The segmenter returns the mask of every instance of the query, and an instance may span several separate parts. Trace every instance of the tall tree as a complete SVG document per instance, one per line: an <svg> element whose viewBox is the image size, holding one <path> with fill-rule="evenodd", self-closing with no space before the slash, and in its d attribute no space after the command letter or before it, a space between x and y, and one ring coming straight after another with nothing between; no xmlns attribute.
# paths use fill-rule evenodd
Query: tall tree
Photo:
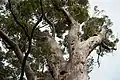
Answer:
<svg viewBox="0 0 120 80"><path fill-rule="evenodd" d="M22 80L27 78L27 80L88 80L89 78L88 73L91 72L94 60L92 60L94 59L89 57L91 52L95 49L98 56L98 65L99 63L99 59L100 55L101 57L106 53L113 52L113 50L116 50L116 44L118 41L118 39L114 38L114 36L111 29L112 23L108 16L104 15L99 15L103 12L99 10L98 11L97 7L94 8L95 16L90 16L89 14L88 7L89 9L89 4L88 0L17 0L19 1L13 0L8 0L8 2L3 2L3 0L1 0L0 19L0 39L2 44L2 48L0 49L0 79L7 80L18 80L18 79ZM63 56L67 54L70 56L66 59ZM4 52L2 49L5 49ZM24 77L24 73L25 71L25 75Z"/></svg>

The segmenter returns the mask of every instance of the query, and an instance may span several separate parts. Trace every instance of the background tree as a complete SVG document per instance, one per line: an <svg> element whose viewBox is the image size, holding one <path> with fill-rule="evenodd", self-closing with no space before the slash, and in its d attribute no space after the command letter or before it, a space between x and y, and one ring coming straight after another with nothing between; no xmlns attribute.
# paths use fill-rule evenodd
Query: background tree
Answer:
<svg viewBox="0 0 120 80"><path fill-rule="evenodd" d="M8 2L1 6L0 15L0 35L2 46L5 50L0 49L0 68L0 79L7 80L16 80L20 78L20 80L22 80L26 78L24 77L23 79L24 72L24 70L26 75L27 80L88 80L89 78L88 73L92 71L94 60L92 57L89 57L90 54L94 49L98 55L98 65L99 63L99 56L104 57L102 56L106 53L113 52L113 50L116 50L116 44L119 40L113 37L115 36L112 34L112 30L109 28L113 25L112 24L111 20L105 15L99 15L103 13L97 9L97 7L94 8L95 16L90 16L88 11L89 5L88 0L18 0L20 1L12 0L8 0ZM63 55L65 55L65 53L69 55L68 59L64 59ZM69 34L64 35L67 31L68 33ZM59 37L59 42L58 40Z"/></svg>

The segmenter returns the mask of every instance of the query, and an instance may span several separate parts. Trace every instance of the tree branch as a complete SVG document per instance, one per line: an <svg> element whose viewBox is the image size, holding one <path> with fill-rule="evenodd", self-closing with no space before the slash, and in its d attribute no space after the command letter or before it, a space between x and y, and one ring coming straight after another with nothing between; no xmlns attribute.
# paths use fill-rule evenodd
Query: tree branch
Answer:
<svg viewBox="0 0 120 80"><path fill-rule="evenodd" d="M55 25L51 22L49 20L46 16L44 12L43 7L42 0L40 0L41 9L42 11L43 17L47 23L51 26L50 29L51 29L53 38L55 38Z"/></svg>
<svg viewBox="0 0 120 80"><path fill-rule="evenodd" d="M24 58L23 54L20 49L18 45L13 41L1 30L0 31L0 36L6 43L10 45L15 53L21 64L23 63L23 58ZM30 80L34 79L35 76L34 73L31 68L29 64L28 63L27 61L25 67L25 72L28 80Z"/></svg>
<svg viewBox="0 0 120 80"><path fill-rule="evenodd" d="M60 1L58 0L52 0L52 3L56 10L63 12L63 14L67 17L67 21L68 20L72 23L76 22L74 19L66 9L65 11L65 7L61 6L60 5Z"/></svg>
<svg viewBox="0 0 120 80"><path fill-rule="evenodd" d="M27 58L30 53L32 41L34 31L37 26L42 20L42 15L40 18L34 26L32 30L30 38L28 38L29 43L28 50L25 54L25 56L23 60L21 73L20 80L23 80L24 73L24 69L26 62Z"/></svg>
<svg viewBox="0 0 120 80"><path fill-rule="evenodd" d="M21 24L15 15L12 9L11 2L11 0L8 0L9 6L10 11L15 21L23 30L25 34L28 38L30 37L27 32L25 27ZM27 26L26 25L26 27L27 27Z"/></svg>
<svg viewBox="0 0 120 80"><path fill-rule="evenodd" d="M22 68L20 80L23 80L24 71L24 67L26 63L27 58L30 52L31 48L32 39L34 31L37 26L42 20L43 15L42 15L35 25L34 24L30 37L28 34L25 27L18 21L15 15L12 10L11 3L11 2L12 1L8 0L9 4L9 8L14 19L17 24L22 28L25 33L25 34L28 38L29 44L28 50L25 54L25 56L22 62L24 62L22 64ZM43 11L43 10L42 9L42 11Z"/></svg>
<svg viewBox="0 0 120 80"><path fill-rule="evenodd" d="M53 72L53 77L54 75L55 80L58 80L61 70L65 67L66 63L64 60L62 53L62 50L61 52L60 47L54 39L50 38L48 38L48 41L50 45L51 49L51 59L48 60L48 64L51 68Z"/></svg>
<svg viewBox="0 0 120 80"><path fill-rule="evenodd" d="M25 56L23 60L21 73L20 80L23 80L24 73L24 69L26 62L27 58L30 53L32 41L33 36L34 32L34 31L38 25L42 20L43 16L43 14L42 14L42 16L40 18L33 27L32 30L30 37L28 37L29 45L28 50L25 54ZM41 7L42 12L43 13L43 10ZM40 1L41 1L42 0L40 0Z"/></svg>
<svg viewBox="0 0 120 80"><path fill-rule="evenodd" d="M37 35L33 35L36 36L40 41L43 37L45 39L45 43L49 44L48 45L47 48L48 46L51 48L48 48L49 52L47 56L46 54L47 58L46 56L47 61L47 65L52 69L53 73L54 74L52 74L55 79L56 80L58 80L58 75L59 77L60 72L64 67L66 65L66 61L65 63L62 53L62 52L59 45L58 44L52 37L44 32L40 32L38 29Z"/></svg>
<svg viewBox="0 0 120 80"><path fill-rule="evenodd" d="M85 46L89 48L88 49L89 53L85 54L88 55L85 57L88 57L93 50L100 44L101 44L104 39L105 39L106 31L103 27L101 31L97 36L94 36L89 38L84 42L87 42L85 43L89 45Z"/></svg>
<svg viewBox="0 0 120 80"><path fill-rule="evenodd" d="M60 11L64 12L62 13L67 17L67 21L68 19L72 24L76 23L75 19L71 16L69 12L63 7L62 8L61 6Z"/></svg>
<svg viewBox="0 0 120 80"><path fill-rule="evenodd" d="M70 56L69 59L70 61L73 54L73 49L75 48L73 48L75 44L79 41L80 37L81 36L77 34L81 33L79 31L80 27L79 23L74 20L74 19L67 10L63 7L60 8L60 9L67 18L71 23L70 25L69 23L70 29L68 35L68 40L69 48L69 52Z"/></svg>
<svg viewBox="0 0 120 80"><path fill-rule="evenodd" d="M50 27L52 32L52 35L55 39L55 25L51 22L48 20L46 16L44 16L45 21L51 26L53 27Z"/></svg>

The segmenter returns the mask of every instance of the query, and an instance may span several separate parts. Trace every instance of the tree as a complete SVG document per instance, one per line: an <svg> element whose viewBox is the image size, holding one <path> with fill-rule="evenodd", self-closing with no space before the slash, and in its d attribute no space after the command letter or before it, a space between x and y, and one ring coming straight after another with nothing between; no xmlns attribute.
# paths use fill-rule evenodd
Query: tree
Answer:
<svg viewBox="0 0 120 80"><path fill-rule="evenodd" d="M92 59L94 58L89 58L90 54L94 49L98 55L98 65L99 63L99 56L102 56L101 57L106 53L113 52L113 50L116 50L116 44L119 40L113 36L111 28L112 24L111 20L105 15L103 15L99 17L99 15L102 11L98 10L97 7L94 8L96 16L90 16L88 12L89 4L88 0L18 0L20 1L12 0L8 0L7 4L1 6L0 21L0 38L3 48L4 46L5 51L4 52L1 48L0 51L1 51L0 58L0 79L7 80L16 80L20 78L20 80L22 80L26 78L22 75L24 75L24 71L25 72L27 80L88 80L89 78L88 73L91 72L94 60ZM68 54L69 58L65 60L63 56L63 55ZM63 35L67 32L68 32L68 34L64 36ZM59 40L61 41L57 41L57 38L61 39ZM44 69L46 68L47 70Z"/></svg>

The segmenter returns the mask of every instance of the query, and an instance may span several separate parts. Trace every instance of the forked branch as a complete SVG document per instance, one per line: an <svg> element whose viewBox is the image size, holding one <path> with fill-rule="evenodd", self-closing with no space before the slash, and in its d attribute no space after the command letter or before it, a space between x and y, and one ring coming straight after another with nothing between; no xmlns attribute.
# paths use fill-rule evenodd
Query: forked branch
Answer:
<svg viewBox="0 0 120 80"><path fill-rule="evenodd" d="M34 32L34 31L38 25L42 20L43 16L43 14L42 15L33 27L32 30L31 35L30 33L30 37L28 37L29 44L28 49L28 50L25 54L25 56L23 60L21 73L20 80L23 80L24 72L24 70L27 58L30 53L31 48L32 44L31 46L32 42L32 40ZM42 14L43 12L43 10L41 7ZM40 1L41 1L42 0L40 0Z"/></svg>

